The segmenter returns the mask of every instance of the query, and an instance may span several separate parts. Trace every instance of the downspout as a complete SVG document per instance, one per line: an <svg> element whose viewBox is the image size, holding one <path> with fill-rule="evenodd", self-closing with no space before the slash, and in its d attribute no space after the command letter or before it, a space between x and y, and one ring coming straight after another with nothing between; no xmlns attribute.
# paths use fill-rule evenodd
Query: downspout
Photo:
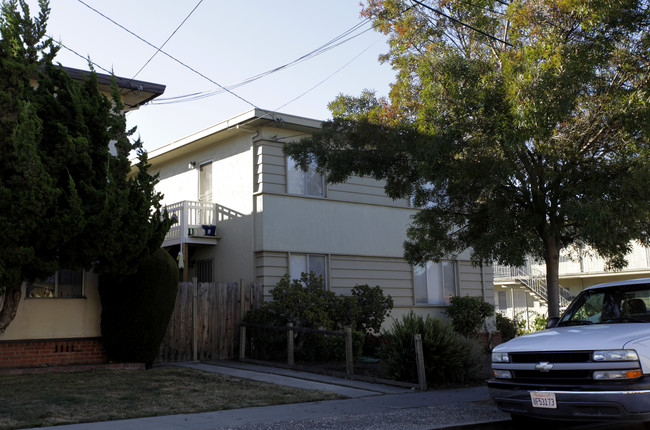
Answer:
<svg viewBox="0 0 650 430"><path fill-rule="evenodd" d="M252 194L251 239L250 273L250 282L255 284L255 267L256 251L255 247L256 235L256 225L258 208L257 203L256 180L256 164L257 160L256 151L256 141L260 135L260 129L257 127L251 137L252 172ZM261 185L263 188L263 183Z"/></svg>
<svg viewBox="0 0 650 430"><path fill-rule="evenodd" d="M482 296L484 301L487 301L486 298L485 279L484 278L484 270L483 261L481 261L480 264L480 273L482 292Z"/></svg>

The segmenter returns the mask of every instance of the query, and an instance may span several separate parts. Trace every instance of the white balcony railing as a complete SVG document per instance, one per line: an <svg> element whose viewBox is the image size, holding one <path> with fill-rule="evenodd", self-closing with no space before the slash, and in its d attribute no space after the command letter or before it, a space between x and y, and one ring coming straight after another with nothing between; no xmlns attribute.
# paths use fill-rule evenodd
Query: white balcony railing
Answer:
<svg viewBox="0 0 650 430"><path fill-rule="evenodd" d="M545 273L529 265L517 267L511 266L495 265L493 267L495 279L503 279L503 278L515 280L518 284L524 287L545 302L547 302L548 298L547 286ZM566 308L570 302L572 298L570 291L559 285L559 304L562 309Z"/></svg>
<svg viewBox="0 0 650 430"><path fill-rule="evenodd" d="M206 239L217 239L216 230L216 223L217 217L215 204L192 201L184 201L168 205L167 204L166 209L170 217L174 221L163 242L163 246L184 243L189 243Z"/></svg>

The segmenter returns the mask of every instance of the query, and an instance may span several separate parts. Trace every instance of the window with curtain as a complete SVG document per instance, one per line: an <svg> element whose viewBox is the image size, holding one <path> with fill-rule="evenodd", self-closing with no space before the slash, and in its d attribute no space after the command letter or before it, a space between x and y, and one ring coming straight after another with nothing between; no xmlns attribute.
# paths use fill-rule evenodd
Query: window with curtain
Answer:
<svg viewBox="0 0 650 430"><path fill-rule="evenodd" d="M38 279L27 284L26 293L26 298L79 298L84 297L84 271L60 270L48 278L43 280Z"/></svg>
<svg viewBox="0 0 650 430"><path fill-rule="evenodd" d="M438 263L428 262L424 265L414 267L414 278L415 300L416 304L427 304L444 305L449 304L451 297L457 296L457 263L454 261L442 261Z"/></svg>

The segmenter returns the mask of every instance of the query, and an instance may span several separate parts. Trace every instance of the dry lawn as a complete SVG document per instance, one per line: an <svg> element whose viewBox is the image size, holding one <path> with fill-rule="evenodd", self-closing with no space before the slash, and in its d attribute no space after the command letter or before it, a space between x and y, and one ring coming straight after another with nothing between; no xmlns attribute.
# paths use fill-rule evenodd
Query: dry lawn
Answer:
<svg viewBox="0 0 650 430"><path fill-rule="evenodd" d="M341 397L335 394L299 389L198 371L192 369L163 368L144 371L103 370L71 373L49 373L0 376L0 429L9 429L125 419L150 416L190 413L335 399Z"/></svg>

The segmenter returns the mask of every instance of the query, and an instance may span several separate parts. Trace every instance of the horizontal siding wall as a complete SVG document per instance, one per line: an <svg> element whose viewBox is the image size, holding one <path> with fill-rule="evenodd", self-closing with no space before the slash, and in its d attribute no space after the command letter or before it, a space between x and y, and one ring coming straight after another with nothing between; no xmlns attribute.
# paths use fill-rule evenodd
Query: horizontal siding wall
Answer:
<svg viewBox="0 0 650 430"><path fill-rule="evenodd" d="M255 141L255 192L277 193L282 194L286 192L286 166L284 156L282 151L283 145L282 143L265 140Z"/></svg>
<svg viewBox="0 0 650 430"><path fill-rule="evenodd" d="M263 293L265 298L269 298L270 294L269 291L276 286L283 276L288 273L288 253L284 252L278 252L262 251L255 254L255 277L256 283L263 285Z"/></svg>
<svg viewBox="0 0 650 430"><path fill-rule="evenodd" d="M368 284L373 287L379 285L383 290L385 295L391 295L395 306L412 306L413 300L412 273L411 266L401 259L391 258L360 256L329 255L329 281L330 289L337 294L349 295L352 288L358 285ZM256 282L264 285L264 294L267 300L270 296L270 291L288 271L288 253L263 251L256 254Z"/></svg>
<svg viewBox="0 0 650 430"><path fill-rule="evenodd" d="M378 205L384 205L402 207L410 207L408 200L402 199L394 200L390 198L385 194L384 187L385 183L371 178L352 176L345 183L328 185L327 195L329 199L351 202Z"/></svg>
<svg viewBox="0 0 650 430"><path fill-rule="evenodd" d="M412 306L413 302L412 271L411 266L402 259L394 258L355 256L334 255L330 256L330 289L338 294L348 295L353 286L367 284L373 287L379 285L383 290L385 295L390 295L393 299L395 307Z"/></svg>
<svg viewBox="0 0 650 430"><path fill-rule="evenodd" d="M297 139L287 130L281 131L276 128L264 128L261 135L262 137L255 141L255 192L283 194L287 193L286 186L286 163L283 151L283 143ZM343 184L326 184L326 198L332 200L369 204L374 205L383 205L410 208L408 200L404 199L394 200L385 195L384 182L365 177L352 176ZM308 135L300 135L301 138ZM284 132L286 136L280 134Z"/></svg>
<svg viewBox="0 0 650 430"><path fill-rule="evenodd" d="M458 266L459 296L473 296L482 297L488 302L494 304L493 270L492 266L486 265L482 268L479 266L473 266L470 261L459 261ZM481 275L481 269L483 272Z"/></svg>

